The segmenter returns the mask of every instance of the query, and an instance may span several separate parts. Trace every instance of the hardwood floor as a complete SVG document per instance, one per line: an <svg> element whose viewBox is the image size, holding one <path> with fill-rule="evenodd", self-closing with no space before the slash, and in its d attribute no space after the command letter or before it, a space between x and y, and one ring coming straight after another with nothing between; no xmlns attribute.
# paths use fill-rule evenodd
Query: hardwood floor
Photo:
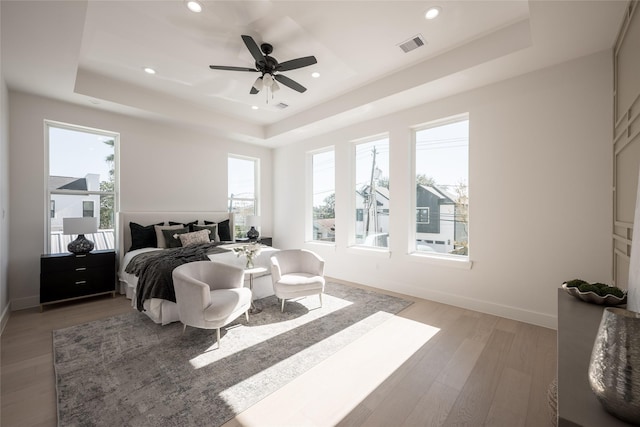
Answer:
<svg viewBox="0 0 640 427"><path fill-rule="evenodd" d="M550 421L546 398L548 386L556 375L556 331L429 301L410 298L415 301L413 305L344 348L226 423L225 427L264 426L549 426ZM97 298L47 307L42 314L37 308L12 313L1 340L1 423L3 427L56 426L56 400L53 368L51 331L132 310L130 301L118 296Z"/></svg>

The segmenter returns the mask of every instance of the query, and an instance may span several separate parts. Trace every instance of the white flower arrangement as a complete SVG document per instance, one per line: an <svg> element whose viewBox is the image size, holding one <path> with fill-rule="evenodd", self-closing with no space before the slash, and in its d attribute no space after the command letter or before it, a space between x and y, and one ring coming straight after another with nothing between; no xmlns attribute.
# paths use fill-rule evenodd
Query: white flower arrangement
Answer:
<svg viewBox="0 0 640 427"><path fill-rule="evenodd" d="M263 247L260 243L255 242L247 245L232 248L233 252L239 257L241 255L245 255L247 259L246 268L253 268L253 259L260 254Z"/></svg>

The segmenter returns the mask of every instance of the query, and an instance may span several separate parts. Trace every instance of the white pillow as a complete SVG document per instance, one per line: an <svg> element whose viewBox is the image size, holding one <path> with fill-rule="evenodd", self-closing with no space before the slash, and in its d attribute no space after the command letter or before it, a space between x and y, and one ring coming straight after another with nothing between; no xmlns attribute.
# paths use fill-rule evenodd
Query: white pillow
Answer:
<svg viewBox="0 0 640 427"><path fill-rule="evenodd" d="M211 230L201 230L194 232L181 234L177 235L181 242L183 247L186 246L198 244L203 243L209 243L210 239L209 235Z"/></svg>
<svg viewBox="0 0 640 427"><path fill-rule="evenodd" d="M178 225L160 226L154 225L155 233L156 231L157 243L157 247L160 248L165 248L167 247L166 240L162 231L163 230L172 230L185 228L184 225L180 224Z"/></svg>

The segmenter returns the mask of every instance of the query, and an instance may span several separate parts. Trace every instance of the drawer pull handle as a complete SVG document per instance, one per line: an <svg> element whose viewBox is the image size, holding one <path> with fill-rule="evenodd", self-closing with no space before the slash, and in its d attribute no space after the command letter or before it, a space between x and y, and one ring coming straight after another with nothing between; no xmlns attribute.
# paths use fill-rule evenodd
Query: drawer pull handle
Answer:
<svg viewBox="0 0 640 427"><path fill-rule="evenodd" d="M88 283L85 281L87 280L84 280L80 281L76 281L75 284L79 285Z"/></svg>
<svg viewBox="0 0 640 427"><path fill-rule="evenodd" d="M85 271L86 269L86 267L80 267L75 269L77 270L75 271Z"/></svg>
<svg viewBox="0 0 640 427"><path fill-rule="evenodd" d="M78 254L74 256L77 258L86 257L86 254Z"/></svg>

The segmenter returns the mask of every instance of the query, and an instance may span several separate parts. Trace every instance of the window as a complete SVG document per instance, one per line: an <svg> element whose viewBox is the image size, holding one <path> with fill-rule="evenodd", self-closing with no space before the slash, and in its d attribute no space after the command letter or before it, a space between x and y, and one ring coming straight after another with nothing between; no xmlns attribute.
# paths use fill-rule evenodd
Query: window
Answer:
<svg viewBox="0 0 640 427"><path fill-rule="evenodd" d="M313 202L312 240L316 241L335 242L335 151L333 149L312 154L311 164L312 168L312 196Z"/></svg>
<svg viewBox="0 0 640 427"><path fill-rule="evenodd" d="M355 244L365 246L388 248L389 228L389 141L388 137L384 136L355 144L355 210L354 214L355 226Z"/></svg>
<svg viewBox="0 0 640 427"><path fill-rule="evenodd" d="M233 232L236 237L246 237L247 232L250 228L247 224L247 218L251 215L258 215L257 204L257 195L259 186L257 181L259 164L259 160L251 158L230 155L228 158L228 195L229 211L234 213L235 230Z"/></svg>
<svg viewBox="0 0 640 427"><path fill-rule="evenodd" d="M54 122L45 121L48 154L47 173L48 178L46 192L48 203L46 249L47 253L58 253L67 252L67 245L75 236L63 235L63 219L70 217L98 217L98 232L86 237L94 242L96 249L115 249L115 216L117 197L117 149L120 136L115 133Z"/></svg>
<svg viewBox="0 0 640 427"><path fill-rule="evenodd" d="M94 215L94 202L92 201L83 201L83 217L93 217Z"/></svg>
<svg viewBox="0 0 640 427"><path fill-rule="evenodd" d="M416 212L415 239L417 251L467 256L469 248L468 229L469 219L468 177L469 117L465 115L434 122L415 130L415 184L416 190L414 207Z"/></svg>

